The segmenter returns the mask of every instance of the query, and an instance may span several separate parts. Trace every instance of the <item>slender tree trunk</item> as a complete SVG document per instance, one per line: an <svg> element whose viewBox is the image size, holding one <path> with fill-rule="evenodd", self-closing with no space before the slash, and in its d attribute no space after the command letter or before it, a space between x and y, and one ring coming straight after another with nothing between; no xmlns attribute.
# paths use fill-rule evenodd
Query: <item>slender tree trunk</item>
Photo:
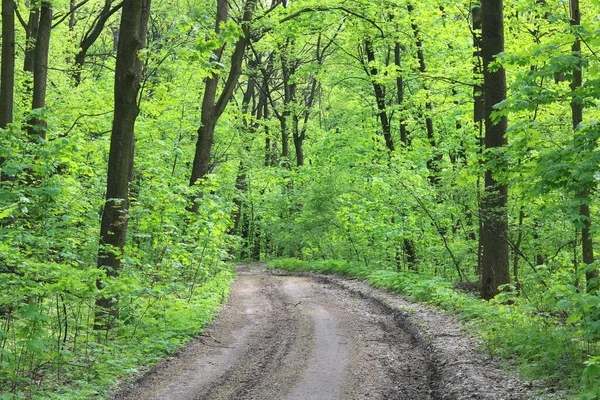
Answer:
<svg viewBox="0 0 600 400"><path fill-rule="evenodd" d="M304 135L301 131L299 125L299 121L298 117L294 115L292 118L293 126L294 126L293 133L293 140L295 149L296 159L296 164L299 168L304 165L304 151L303 147Z"/></svg>
<svg viewBox="0 0 600 400"><path fill-rule="evenodd" d="M48 70L48 60L50 40L50 35L52 24L52 7L49 1L42 1L40 11L39 23L34 54L33 77L33 86L32 109L34 113L38 113L45 108ZM47 126L46 122L43 118L33 117L29 122L29 133L34 134L45 140Z"/></svg>
<svg viewBox="0 0 600 400"><path fill-rule="evenodd" d="M492 154L488 156L485 167L485 187L480 212L483 221L482 234L482 298L490 299L498 293L498 286L509 283L510 279L508 241L508 214L507 210L508 186L496 180L493 169L504 163L500 160L490 158L497 157ZM492 123L493 106L506 99L506 77L503 67L493 71L488 67L496 55L504 51L503 5L501 0L482 0L483 19L482 24L482 55L484 67L485 149L496 149L506 145L505 132L507 128L507 118L503 117L496 123Z"/></svg>
<svg viewBox="0 0 600 400"><path fill-rule="evenodd" d="M33 74L34 69L34 61L35 45L37 38L40 17L39 6L35 1L30 7L28 23L26 31L26 44L23 71Z"/></svg>
<svg viewBox="0 0 600 400"><path fill-rule="evenodd" d="M585 188L576 195L580 201L579 212L580 217L583 222L583 227L581 228L582 260L586 267L595 261L591 229L590 198L590 188ZM582 77L581 42L578 36L572 46L572 52L574 57L578 60L573 69L572 74L572 80L570 84L570 89L574 92L581 88L583 80ZM571 102L572 122L573 131L576 131L583 120L583 104L577 99L577 95L573 94ZM572 26L579 26L581 23L581 16L579 0L569 0L570 12L570 22ZM594 282L598 275L598 269L593 269L586 272L587 291L591 292L597 288L598 284Z"/></svg>
<svg viewBox="0 0 600 400"><path fill-rule="evenodd" d="M118 46L115 74L114 99L114 114L108 163L106 197L102 218L100 236L100 245L97 262L98 267L106 272L107 277L118 276L122 267L121 261L126 239L129 211L129 188L133 173L134 163L134 136L135 122L139 112L138 103L138 96L141 81L142 63L138 56L140 50L144 47L150 10L150 0L124 0L123 9L120 26L120 38ZM111 319L118 315L118 306L112 295L105 296L101 294L96 303L95 329L111 328ZM104 283L98 279L97 286L101 292L104 288Z"/></svg>
<svg viewBox="0 0 600 400"><path fill-rule="evenodd" d="M375 65L375 56L373 46L371 40L365 40L364 43L365 49L365 53L367 57L367 71L371 78L371 82L374 90L376 102L378 110L378 115L387 149L391 152L395 150L393 139L391 133L391 128L386 108L385 95L385 88L377 79L378 70Z"/></svg>
<svg viewBox="0 0 600 400"><path fill-rule="evenodd" d="M429 92L428 87L424 80L423 85L423 89L426 95L425 110L425 118L426 134L433 152L433 157L427 161L427 166L430 172L431 170L430 181L434 186L439 182L440 164L443 156L437 150L437 143L435 138L433 121L432 116L433 106L431 101L429 98ZM426 71L426 65L424 56L423 47L419 26L415 22L411 22L411 26L415 40L415 44L417 51L417 57L419 64L419 71L423 76ZM407 8L410 15L414 12L414 6L408 4Z"/></svg>
<svg viewBox="0 0 600 400"><path fill-rule="evenodd" d="M13 122L14 84L15 52L15 34L14 11L15 4L13 0L2 0L2 50L1 61L0 84L0 129L4 129Z"/></svg>
<svg viewBox="0 0 600 400"><path fill-rule="evenodd" d="M237 41L231 57L230 69L223 89L218 99L216 95L220 76L216 73L206 80L201 109L201 125L198 130L198 139L190 179L190 186L193 186L207 175L210 169L210 159L214 138L215 128L218 120L232 96L240 76L245 52L250 40L250 29L249 25L252 19L255 0L246 0L242 22L242 35ZM219 0L217 6L217 16L215 30L219 34L221 24L227 20L228 8L228 0ZM200 207L197 198L193 198L193 204L187 210L196 213ZM224 48L216 50L217 60L222 56Z"/></svg>
<svg viewBox="0 0 600 400"><path fill-rule="evenodd" d="M408 133L406 127L406 121L403 115L404 90L404 86L403 77L401 66L401 57L402 47L400 43L396 41L394 49L394 62L397 69L396 83L397 95L397 103L399 107L398 111L400 115L399 120L400 140L405 146L409 146L409 142Z"/></svg>
<svg viewBox="0 0 600 400"><path fill-rule="evenodd" d="M120 3L116 6L112 8L113 0L105 0L104 6L102 10L92 26L86 33L80 44L78 53L76 55L72 74L77 86L81 80L81 72L89 49L96 41L102 32L106 23L111 16L121 8L123 3Z"/></svg>

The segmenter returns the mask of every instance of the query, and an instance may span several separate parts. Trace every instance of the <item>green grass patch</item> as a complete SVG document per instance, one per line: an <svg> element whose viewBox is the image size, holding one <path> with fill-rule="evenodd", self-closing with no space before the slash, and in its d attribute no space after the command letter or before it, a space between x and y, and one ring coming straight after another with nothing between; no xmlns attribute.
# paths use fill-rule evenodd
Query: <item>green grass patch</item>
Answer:
<svg viewBox="0 0 600 400"><path fill-rule="evenodd" d="M506 298L501 297L489 302L479 299L474 296L453 290L451 283L441 278L385 268L373 269L360 264L337 260L306 261L295 259L279 259L269 262L269 268L292 272L307 271L316 273L341 275L346 277L364 280L373 286L391 292L401 294L410 300L434 305L459 317L468 331L482 339L482 349L494 358L504 360L519 366L524 379L543 380L552 386L568 392L571 399L598 399L600 395L600 358L593 355L597 349L592 343L583 340L583 333L576 325L567 323L562 316L542 312L533 303L512 298L512 304L506 304Z"/></svg>

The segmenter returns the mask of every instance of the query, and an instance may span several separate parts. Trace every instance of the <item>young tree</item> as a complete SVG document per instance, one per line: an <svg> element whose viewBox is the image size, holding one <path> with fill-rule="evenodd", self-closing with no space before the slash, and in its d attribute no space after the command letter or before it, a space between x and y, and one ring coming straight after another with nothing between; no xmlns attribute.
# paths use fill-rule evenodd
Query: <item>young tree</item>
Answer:
<svg viewBox="0 0 600 400"><path fill-rule="evenodd" d="M506 99L506 75L504 70L501 66L493 64L496 56L504 51L504 35L503 4L502 0L482 0L482 35L481 46L484 71L484 86L485 148L488 152L485 164L485 183L484 194L480 207L480 217L483 222L481 243L482 247L482 280L481 297L489 300L497 294L499 286L510 282L508 242L508 214L507 209L508 185L497 180L494 173L496 168L502 168L503 163L500 156L496 151L506 145L507 118L503 115L497 122L493 115L495 105Z"/></svg>
<svg viewBox="0 0 600 400"><path fill-rule="evenodd" d="M100 245L97 262L99 268L103 269L108 277L118 275L121 268L121 257L125 245L129 215L129 186L132 178L134 163L134 132L135 122L139 112L138 95L140 88L142 65L138 52L144 47L150 10L150 0L124 0L120 28L120 38L117 51L114 92L114 113L107 176L106 199L103 211L100 235ZM111 296L101 296L96 301L97 309L95 319L95 329L110 327L108 316L115 317L118 312L117 305ZM96 284L99 290L104 289L104 283L99 279Z"/></svg>

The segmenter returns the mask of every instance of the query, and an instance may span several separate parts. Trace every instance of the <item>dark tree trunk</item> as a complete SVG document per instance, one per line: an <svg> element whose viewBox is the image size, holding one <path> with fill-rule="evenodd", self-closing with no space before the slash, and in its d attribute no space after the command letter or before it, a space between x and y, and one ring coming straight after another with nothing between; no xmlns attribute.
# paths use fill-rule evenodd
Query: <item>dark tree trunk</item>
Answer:
<svg viewBox="0 0 600 400"><path fill-rule="evenodd" d="M293 132L293 140L295 149L296 159L296 164L299 168L304 165L304 151L303 147L304 137L304 132L302 132L299 126L299 120L297 116L293 116L293 123L294 127Z"/></svg>
<svg viewBox="0 0 600 400"><path fill-rule="evenodd" d="M580 217L583 222L583 226L581 230L582 254L582 260L586 267L595 261L591 229L590 198L590 189L586 188L576 195L580 200L579 213ZM572 71L572 80L570 86L571 90L574 92L581 88L583 82L582 75L581 48L581 41L577 36L572 46L572 53L578 60ZM573 130L577 130L579 125L583 120L583 105L575 93L573 94L571 104ZM572 26L579 26L581 23L581 16L579 0L570 0L570 22ZM588 270L586 272L587 291L591 292L599 286L595 281L598 276L598 269Z"/></svg>
<svg viewBox="0 0 600 400"><path fill-rule="evenodd" d="M480 212L483 223L481 240L482 246L482 298L490 299L498 293L498 286L510 283L508 240L508 213L506 208L508 196L508 185L497 182L492 168L502 167L503 161L491 158L495 157L492 152L488 157L485 167L485 187ZM506 145L505 132L507 128L507 117L502 117L496 124L492 123L493 106L506 99L506 76L503 68L492 71L488 68L496 55L504 51L503 5L501 0L482 0L482 7L483 18L482 25L482 54L484 69L485 145L486 149L496 149Z"/></svg>
<svg viewBox="0 0 600 400"><path fill-rule="evenodd" d="M50 34L52 26L52 7L49 1L42 1L40 11L39 24L38 28L34 54L32 110L37 113L45 107L46 97L48 66L48 59L50 40ZM46 121L42 118L33 117L29 122L29 133L38 135L42 139L46 139L46 130L47 126Z"/></svg>
<svg viewBox="0 0 600 400"><path fill-rule="evenodd" d="M15 31L14 10L15 4L13 0L2 0L2 50L1 61L0 84L0 129L4 129L13 122L14 83L15 51Z"/></svg>
<svg viewBox="0 0 600 400"><path fill-rule="evenodd" d="M108 19L117 11L122 7L123 3L120 3L113 7L113 0L105 0L103 9L95 20L93 25L89 28L84 37L81 41L78 52L75 57L75 62L73 68L73 73L72 75L76 83L79 84L81 80L81 72L89 49L95 42L101 34Z"/></svg>
<svg viewBox="0 0 600 400"><path fill-rule="evenodd" d="M290 84L290 77L295 71L292 65L288 65L288 61L283 57L285 53L285 48L282 47L281 51L282 55L282 74L284 93L283 103L284 108L280 116L280 120L282 143L282 157L285 168L290 168L289 153L289 137L291 117L292 115L290 110L291 106L295 99L295 84Z"/></svg>
<svg viewBox="0 0 600 400"><path fill-rule="evenodd" d="M255 0L247 0L244 6L244 14L242 20L242 35L237 41L231 57L230 69L223 90L217 100L216 94L219 82L219 74L215 73L207 79L201 109L201 125L198 130L198 139L190 179L190 186L193 186L204 178L210 171L210 157L214 140L214 131L218 120L232 96L240 75L245 52L250 39L250 31L249 24L252 18ZM215 30L219 34L221 23L226 21L228 12L227 0L219 0L217 6L217 16ZM195 197L189 210L195 213L200 207ZM216 50L217 60L222 56L224 48Z"/></svg>
<svg viewBox="0 0 600 400"><path fill-rule="evenodd" d="M402 116L403 111L404 93L404 87L403 76L401 68L401 57L402 47L400 43L396 42L394 49L394 62L397 69L396 85L397 93L397 103L399 107L398 111L400 114L399 120L400 136L400 140L405 146L409 146L409 140L407 131L406 126L406 121L403 115Z"/></svg>
<svg viewBox="0 0 600 400"><path fill-rule="evenodd" d="M473 48L473 72L475 76L475 80L476 84L473 87L473 97L474 101L473 116L473 120L477 125L481 124L484 119L484 107L483 88L479 82L479 78L482 72L481 57L481 40L482 18L482 12L481 7L474 7L471 12L472 18Z"/></svg>
<svg viewBox="0 0 600 400"><path fill-rule="evenodd" d="M33 74L34 69L34 61L35 45L38 33L39 21L40 18L39 5L34 2L31 6L29 16L26 32L26 44L23 71Z"/></svg>
<svg viewBox="0 0 600 400"><path fill-rule="evenodd" d="M431 174L429 178L430 182L435 185L439 182L440 164L442 158L441 154L437 151L437 145L435 137L432 115L433 107L432 103L429 99L429 92L428 88L424 80L423 84L423 88L427 97L425 104L425 124L427 137L433 152L433 157L427 161L427 166ZM419 71L423 76L426 71L426 66L423 49L423 44L421 38L419 26L415 22L411 22L411 26L415 40L415 46L417 50L417 57L419 65ZM409 4L407 7L409 14L412 14L414 10L413 6Z"/></svg>
<svg viewBox="0 0 600 400"><path fill-rule="evenodd" d="M141 81L142 63L138 56L139 51L144 47L150 10L150 0L124 0L120 29L121 34L117 52L114 93L114 113L107 176L106 200L103 211L100 235L100 245L97 262L98 267L105 271L107 276L117 276L121 269L121 260L126 238L129 215L129 188L133 173L134 161L134 134L135 122L139 112L138 103L138 96ZM118 311L116 302L110 297L101 296L96 301L97 309L95 319L95 329L102 329L111 327L111 318L117 317ZM99 290L103 289L104 283L98 279L97 286Z"/></svg>
<svg viewBox="0 0 600 400"><path fill-rule="evenodd" d="M371 40L365 40L364 43L365 49L365 53L367 57L367 72L371 78L371 82L374 90L376 102L378 110L378 115L387 149L391 152L395 149L391 132L391 128L386 108L385 95L385 88L377 79L378 70L375 65L375 56L373 46Z"/></svg>

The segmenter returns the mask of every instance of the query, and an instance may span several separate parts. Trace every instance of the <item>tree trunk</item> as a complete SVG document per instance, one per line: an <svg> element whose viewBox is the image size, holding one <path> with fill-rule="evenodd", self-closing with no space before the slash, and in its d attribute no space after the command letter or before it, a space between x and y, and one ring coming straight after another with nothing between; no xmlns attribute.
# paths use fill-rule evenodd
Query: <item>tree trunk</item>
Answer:
<svg viewBox="0 0 600 400"><path fill-rule="evenodd" d="M423 81L423 89L426 95L425 110L425 124L427 137L433 152L433 157L427 161L427 166L431 174L429 178L430 182L435 185L439 182L440 164L442 157L437 150L437 144L435 138L432 116L433 106L429 98L428 86ZM415 40L415 44L417 51L417 57L419 64L419 71L423 76L426 71L426 66L424 56L423 47L419 27L415 22L411 22L411 26ZM409 4L407 7L409 14L412 14L415 7Z"/></svg>
<svg viewBox="0 0 600 400"><path fill-rule="evenodd" d="M77 86L81 80L81 72L89 49L95 42L101 34L108 19L117 11L122 7L123 3L119 3L116 7L112 7L113 0L105 0L104 6L98 17L96 19L94 24L86 33L80 44L78 52L75 57L75 61L72 74Z"/></svg>
<svg viewBox="0 0 600 400"><path fill-rule="evenodd" d="M481 240L482 246L482 298L490 299L498 293L498 286L509 283L510 279L508 244L507 238L508 232L508 213L506 208L508 196L508 186L496 180L492 169L504 163L491 153L488 157L485 167L484 194L480 207L480 212L483 223ZM493 106L506 99L506 78L504 69L499 67L496 71L492 71L488 68L496 55L504 51L503 5L501 0L482 0L482 7L483 18L482 25L482 55L484 67L484 105L485 127L485 149L496 149L506 145L505 132L507 128L507 118L503 117L494 125L491 117Z"/></svg>
<svg viewBox="0 0 600 400"><path fill-rule="evenodd" d="M142 63L138 56L139 51L144 47L150 10L150 0L124 0L123 9L120 26L120 38L118 46L115 74L114 99L114 113L107 176L106 200L103 211L100 235L100 245L97 262L98 267L105 271L108 277L117 276L121 269L121 259L125 244L129 214L129 188L133 173L134 161L134 133L135 123L139 110L137 102L141 79ZM96 301L95 329L102 329L111 327L111 319L117 316L118 310L116 302L112 296L101 296ZM105 284L99 279L97 283L98 290L103 290Z"/></svg>
<svg viewBox="0 0 600 400"><path fill-rule="evenodd" d="M252 18L255 0L246 0L244 7L244 13L241 23L242 35L237 41L231 57L230 69L222 92L215 102L219 79L219 74L215 73L206 80L201 109L201 125L198 130L198 137L189 186L193 186L204 178L209 173L210 165L210 157L214 140L214 134L217 121L224 111L227 104L232 97L240 75L245 52L250 39L250 31L249 24ZM215 32L220 33L220 24L227 21L228 7L227 0L219 0L217 6L217 15L215 27ZM195 213L199 210L199 205L196 196L188 210ZM217 60L221 57L224 47L216 50Z"/></svg>
<svg viewBox="0 0 600 400"><path fill-rule="evenodd" d="M377 77L378 71L375 65L375 56L372 43L370 40L365 40L364 42L368 65L367 66L367 72L370 76L375 95L376 102L378 110L378 115L387 149L391 152L395 149L393 141L389 119L386 108L385 97L385 87L377 81Z"/></svg>
<svg viewBox="0 0 600 400"><path fill-rule="evenodd" d="M39 22L34 54L33 77L33 86L32 109L35 113L39 113L45 107L48 69L48 59L50 40L50 34L52 26L52 7L49 1L43 1L41 4ZM29 122L29 133L38 135L41 139L45 140L47 125L45 120L34 116Z"/></svg>
<svg viewBox="0 0 600 400"><path fill-rule="evenodd" d="M29 17L26 32L26 42L23 71L33 74L34 68L34 59L35 45L37 38L39 23L40 14L39 11L39 5L34 2L30 7Z"/></svg>
<svg viewBox="0 0 600 400"><path fill-rule="evenodd" d="M398 111L400 115L399 119L400 137L401 142L408 147L409 143L408 133L406 127L406 121L403 115L402 116L403 108L402 110L404 99L404 87L403 76L401 68L401 54L402 48L400 43L396 41L394 49L394 62L397 69L396 83L397 95L397 103L399 107Z"/></svg>
<svg viewBox="0 0 600 400"><path fill-rule="evenodd" d="M13 0L2 0L2 50L1 61L0 84L0 129L4 129L13 122L14 84L15 48L15 35L14 12L15 4Z"/></svg>
<svg viewBox="0 0 600 400"><path fill-rule="evenodd" d="M579 211L579 215L583 223L581 230L582 254L582 261L587 267L595 261L591 229L590 198L590 188L585 188L576 195L580 202ZM570 86L572 92L577 91L582 85L581 41L577 36L572 46L573 56L577 57L577 62L572 71L572 79ZM583 120L583 105L574 92L571 102L572 122L573 131L576 131ZM570 14L570 24L578 27L581 23L581 16L579 4L579 0L569 0ZM598 269L589 270L589 267L586 274L587 291L591 292L597 288L598 284L593 282L598 276Z"/></svg>

